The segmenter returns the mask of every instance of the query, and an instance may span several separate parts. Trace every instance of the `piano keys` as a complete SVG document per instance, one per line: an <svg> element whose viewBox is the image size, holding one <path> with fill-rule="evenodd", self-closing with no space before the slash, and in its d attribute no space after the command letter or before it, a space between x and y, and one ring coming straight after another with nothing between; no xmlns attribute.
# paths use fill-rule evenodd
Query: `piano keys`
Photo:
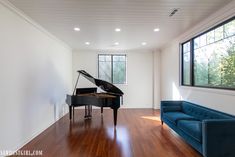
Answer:
<svg viewBox="0 0 235 157"><path fill-rule="evenodd" d="M85 71L83 70L79 70L78 73L79 73L75 86L74 90L73 95L67 95L66 102L68 104L69 108L69 117L71 121L73 115L74 118L74 108L80 106L85 106L85 118L91 118L92 116L92 106L102 107L101 108L101 115L103 112L103 107L109 107L114 110L113 111L114 125L115 127L117 123L117 113L122 101L121 100L124 93L118 88L112 84L103 80L97 79L93 77ZM101 90L106 91L103 93L99 93L97 92L97 88L77 88L77 86L80 75L81 75L97 86L97 87L103 89Z"/></svg>

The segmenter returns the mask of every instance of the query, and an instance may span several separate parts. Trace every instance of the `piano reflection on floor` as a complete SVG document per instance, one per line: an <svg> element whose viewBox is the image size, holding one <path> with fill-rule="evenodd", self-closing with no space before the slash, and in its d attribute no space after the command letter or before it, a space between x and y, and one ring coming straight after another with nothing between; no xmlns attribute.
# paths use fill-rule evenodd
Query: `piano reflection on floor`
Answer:
<svg viewBox="0 0 235 157"><path fill-rule="evenodd" d="M109 113L105 115L97 117L95 120L90 120L82 121L79 119L75 119L69 123L69 132L67 137L67 141L69 152L63 151L63 156L68 156L74 152L79 152L79 156L90 157L106 156L119 157L130 157L134 156L132 151L132 147L130 131L123 123L123 121L121 125L116 126L116 130L109 124L110 120L104 118L108 118L110 114ZM96 108L93 112L94 115L98 115L99 112ZM74 112L78 114L82 112L79 110ZM82 117L80 114L78 117ZM105 111L108 112L110 111Z"/></svg>
<svg viewBox="0 0 235 157"><path fill-rule="evenodd" d="M78 72L78 76L73 93L72 95L67 95L66 102L68 104L69 108L69 116L71 121L73 115L74 118L74 108L80 106L85 106L85 118L91 118L92 114L92 106L102 107L101 108L101 115L103 112L103 107L109 107L114 110L113 111L114 125L115 127L117 123L117 112L120 107L120 105L122 102L122 97L124 93L118 88L112 84L103 80L95 78L83 70L79 70ZM97 88L77 88L77 86L80 75L81 75L87 79L105 92L106 93L99 93L97 92Z"/></svg>

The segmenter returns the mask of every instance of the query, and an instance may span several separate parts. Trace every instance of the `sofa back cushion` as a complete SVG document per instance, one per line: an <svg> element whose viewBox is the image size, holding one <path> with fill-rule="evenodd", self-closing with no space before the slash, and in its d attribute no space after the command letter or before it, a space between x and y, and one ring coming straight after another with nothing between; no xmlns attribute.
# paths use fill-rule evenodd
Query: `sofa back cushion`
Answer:
<svg viewBox="0 0 235 157"><path fill-rule="evenodd" d="M182 110L183 112L192 116L198 119L198 120L211 119L230 119L233 117L231 116L230 116L224 113L207 108L201 106L188 102L183 101L182 104Z"/></svg>

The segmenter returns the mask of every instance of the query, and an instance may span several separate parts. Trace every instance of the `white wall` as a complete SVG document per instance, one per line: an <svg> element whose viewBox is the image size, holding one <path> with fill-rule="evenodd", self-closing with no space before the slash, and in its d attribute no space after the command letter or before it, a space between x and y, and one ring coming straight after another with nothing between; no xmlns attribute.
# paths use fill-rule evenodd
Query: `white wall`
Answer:
<svg viewBox="0 0 235 157"><path fill-rule="evenodd" d="M160 108L161 92L161 86L160 82L161 76L161 54L159 50L155 50L154 52L153 50L153 81L154 79L153 86L153 100L154 104L153 108L155 109L159 109Z"/></svg>
<svg viewBox="0 0 235 157"><path fill-rule="evenodd" d="M179 78L180 56L179 47L180 43L184 42L196 35L227 19L235 15L235 1L231 2L231 3L215 13L197 25L186 32L176 39L168 43L161 51L161 100L171 99L176 100L182 99L193 102L212 108L223 111L228 113L235 114L235 92L231 91L211 89L206 89L191 87L185 87L179 86Z"/></svg>
<svg viewBox="0 0 235 157"><path fill-rule="evenodd" d="M18 149L53 123L60 117L67 113L67 107L64 102L66 93L70 92L72 83L72 55L71 50L62 43L38 26L28 18L6 3L0 0L0 84L0 150L14 150Z"/></svg>
<svg viewBox="0 0 235 157"><path fill-rule="evenodd" d="M124 105L120 107L129 108L153 108L153 53L148 50L133 50L131 51L125 51L125 54L127 54L127 85L117 85L124 93ZM98 74L98 63L97 61L99 52L93 51L74 51L73 54L73 84L74 84L78 75L76 71L81 69L85 70L92 75L97 78ZM78 87L87 87L92 84L81 77L78 84ZM119 52L110 52L117 54Z"/></svg>

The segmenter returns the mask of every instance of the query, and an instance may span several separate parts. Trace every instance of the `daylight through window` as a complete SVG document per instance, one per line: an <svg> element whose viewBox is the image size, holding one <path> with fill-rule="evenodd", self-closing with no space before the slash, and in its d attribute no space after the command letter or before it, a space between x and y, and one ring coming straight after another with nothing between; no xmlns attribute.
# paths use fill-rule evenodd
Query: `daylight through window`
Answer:
<svg viewBox="0 0 235 157"><path fill-rule="evenodd" d="M126 84L126 55L117 55L103 54L99 54L98 57L98 70L99 78L103 80L107 81L114 84Z"/></svg>

